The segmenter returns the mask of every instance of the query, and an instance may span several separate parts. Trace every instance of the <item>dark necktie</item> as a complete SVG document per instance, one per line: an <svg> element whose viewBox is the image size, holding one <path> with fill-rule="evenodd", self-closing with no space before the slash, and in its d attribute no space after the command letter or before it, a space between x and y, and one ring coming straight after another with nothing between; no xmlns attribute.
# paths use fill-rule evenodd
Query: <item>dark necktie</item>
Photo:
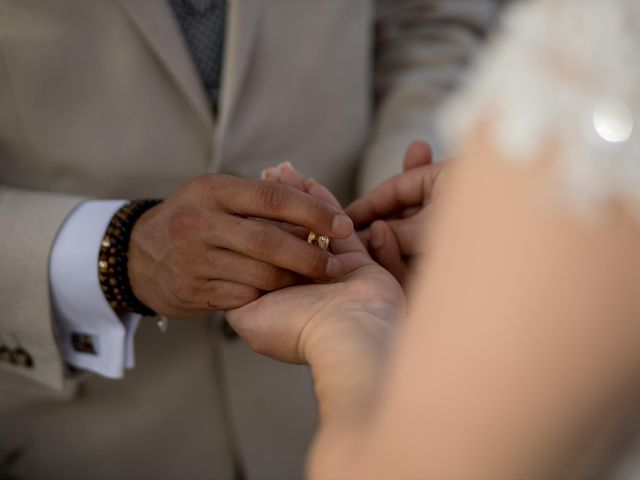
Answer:
<svg viewBox="0 0 640 480"><path fill-rule="evenodd" d="M226 0L169 0L192 56L194 62L200 74L204 86L209 98L212 109L216 114L218 105L225 33Z"/></svg>

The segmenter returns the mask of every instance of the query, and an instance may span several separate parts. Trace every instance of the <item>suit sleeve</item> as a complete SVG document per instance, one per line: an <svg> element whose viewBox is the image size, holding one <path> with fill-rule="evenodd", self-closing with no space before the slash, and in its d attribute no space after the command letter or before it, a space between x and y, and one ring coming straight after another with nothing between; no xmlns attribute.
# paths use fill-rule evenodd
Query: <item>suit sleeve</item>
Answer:
<svg viewBox="0 0 640 480"><path fill-rule="evenodd" d="M467 66L488 32L498 8L499 0L378 0L376 4L375 27L375 80L376 114L372 139L367 147L360 168L358 183L358 193L362 194L389 177L401 171L403 153L410 142L419 139L429 141L434 148L436 160L445 156L436 123L439 107L458 84Z"/></svg>
<svg viewBox="0 0 640 480"><path fill-rule="evenodd" d="M28 353L32 361L31 367L2 360L0 367L18 375L26 376L39 383L58 390L63 388L65 370L54 328L50 297L49 266L50 253L59 229L65 220L84 199L74 196L22 190L0 185L0 308L0 342L13 348L17 345Z"/></svg>

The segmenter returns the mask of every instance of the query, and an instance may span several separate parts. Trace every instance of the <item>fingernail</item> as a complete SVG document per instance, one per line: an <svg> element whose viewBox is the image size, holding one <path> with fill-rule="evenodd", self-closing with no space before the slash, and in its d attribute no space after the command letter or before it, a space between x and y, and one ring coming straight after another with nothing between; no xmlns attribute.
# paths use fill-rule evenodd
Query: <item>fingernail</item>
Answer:
<svg viewBox="0 0 640 480"><path fill-rule="evenodd" d="M384 244L385 239L384 230L378 225L371 225L370 234L370 244L372 248L376 249L380 249Z"/></svg>
<svg viewBox="0 0 640 480"><path fill-rule="evenodd" d="M334 278L340 273L341 269L341 265L339 261L334 257L330 256L327 262L325 273L328 278Z"/></svg>
<svg viewBox="0 0 640 480"><path fill-rule="evenodd" d="M312 188L313 186L317 185L317 183L314 178L310 178L306 180L305 181L305 186L308 190Z"/></svg>
<svg viewBox="0 0 640 480"><path fill-rule="evenodd" d="M295 170L291 162L287 161L279 164L277 167L280 171L284 170L288 170L293 171Z"/></svg>
<svg viewBox="0 0 640 480"><path fill-rule="evenodd" d="M279 173L276 167L271 167L264 170L263 171L263 180L274 180L278 178L279 174Z"/></svg>
<svg viewBox="0 0 640 480"><path fill-rule="evenodd" d="M263 169L260 176L261 180L266 180L267 178L267 169Z"/></svg>
<svg viewBox="0 0 640 480"><path fill-rule="evenodd" d="M342 238L347 236L352 233L353 229L353 223L351 219L347 216L343 214L338 214L334 216L332 223L332 230L334 233Z"/></svg>

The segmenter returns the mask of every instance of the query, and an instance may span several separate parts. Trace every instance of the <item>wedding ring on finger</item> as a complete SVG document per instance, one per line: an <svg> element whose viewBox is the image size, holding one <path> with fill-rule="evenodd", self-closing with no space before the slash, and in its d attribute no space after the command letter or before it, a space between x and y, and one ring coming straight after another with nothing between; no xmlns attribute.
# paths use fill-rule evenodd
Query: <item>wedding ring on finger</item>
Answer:
<svg viewBox="0 0 640 480"><path fill-rule="evenodd" d="M312 245L320 247L324 250L328 250L330 243L330 239L325 235L310 231L308 237L307 242Z"/></svg>

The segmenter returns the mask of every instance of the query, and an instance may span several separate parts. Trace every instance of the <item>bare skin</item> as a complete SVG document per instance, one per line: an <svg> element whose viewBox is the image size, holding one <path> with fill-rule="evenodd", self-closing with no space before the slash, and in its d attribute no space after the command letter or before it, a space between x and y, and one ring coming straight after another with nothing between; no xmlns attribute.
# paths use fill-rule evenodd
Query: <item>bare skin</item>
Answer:
<svg viewBox="0 0 640 480"><path fill-rule="evenodd" d="M388 270L402 283L406 282L410 269L410 265L417 256L425 254L424 231L428 226L433 204L438 195L438 181L445 166L448 162L432 163L432 153L428 144L421 141L415 141L407 148L403 162L403 173L389 179L347 207L345 211L351 217L359 231L359 235L374 259Z"/></svg>
<svg viewBox="0 0 640 480"><path fill-rule="evenodd" d="M403 316L406 310L405 297L401 287L391 274L372 259L357 235L354 233L345 239L332 241L331 248L343 264L345 273L331 283L303 285L286 288L269 294L243 307L225 312L231 325L249 344L254 351L288 363L309 363L323 369L336 367L348 357L349 369L357 370L364 386L372 383L378 371L369 363L373 355L381 360L380 352L385 351L395 329L395 321ZM280 180L303 190L338 207L338 203L328 190L313 180L303 181L301 175L285 164L279 168L282 175ZM355 405L372 398L368 389L360 391L352 389L348 392L361 398ZM315 385L319 390L336 388L330 378L321 385ZM357 418L364 410L345 412L345 417ZM328 416L332 416L332 406L322 405L321 414L326 410ZM324 322L325 318L341 319L336 322ZM344 403L344 398L335 398L337 402Z"/></svg>
<svg viewBox="0 0 640 480"><path fill-rule="evenodd" d="M145 304L160 314L171 317L196 317L211 311L238 307L258 298L262 292L275 290L300 282L300 276L323 280L335 279L343 270L340 260L329 253L313 247L295 235L295 228L281 228L278 223L310 229L338 238L348 237L353 231L352 222L339 208L286 185L221 175L203 175L185 185L162 203L146 212L136 223L132 233L129 252L129 277L134 294Z"/></svg>
<svg viewBox="0 0 640 480"><path fill-rule="evenodd" d="M421 255L426 254L426 246L424 241L424 232L428 226L434 202L438 194L438 184L442 172L449 161L433 164L431 149L427 143L415 140L407 149L403 161L403 173L395 176L386 181L349 205L345 210L358 229L358 235L373 259L393 274L398 281L404 285L409 277L411 264ZM263 179L284 183L305 192L305 178L301 173L296 171L292 165L286 163L264 170Z"/></svg>
<svg viewBox="0 0 640 480"><path fill-rule="evenodd" d="M531 168L514 168L481 132L469 140L444 183L442 197L431 220L428 269L423 263L413 288L408 317L397 330L395 326L402 318L401 297L389 274L368 259L362 246L357 261L347 264L337 287L307 285L304 290L284 289L228 314L231 324L260 352L285 360L306 361L311 364L322 421L309 459L309 478L409 478L602 478L597 464L584 472L579 469L598 441L624 423L637 404L640 388L640 296L640 226L622 203L608 204L606 222L591 224L556 202L550 174L555 157L552 149ZM317 194L315 182L306 181L303 185Z"/></svg>

